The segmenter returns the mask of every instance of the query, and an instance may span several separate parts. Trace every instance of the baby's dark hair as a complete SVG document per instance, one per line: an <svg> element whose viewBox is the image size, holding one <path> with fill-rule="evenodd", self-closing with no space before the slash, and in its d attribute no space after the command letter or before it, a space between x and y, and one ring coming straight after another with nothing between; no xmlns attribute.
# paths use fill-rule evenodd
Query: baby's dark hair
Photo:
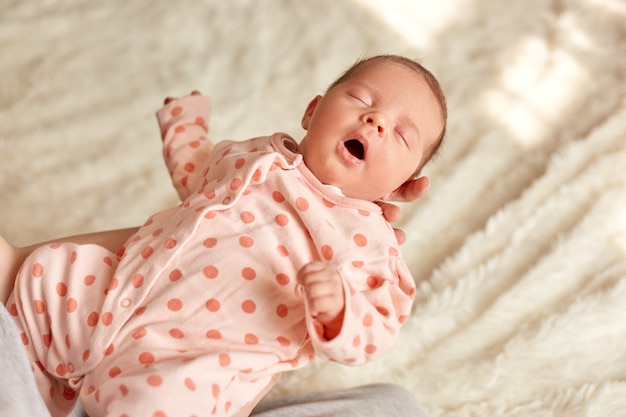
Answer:
<svg viewBox="0 0 626 417"><path fill-rule="evenodd" d="M447 122L447 108L445 96L441 87L438 81L432 73L416 61L406 57L398 55L378 55L373 57L359 59L328 87L329 90L351 78L358 70L366 64L377 61L381 61L391 62L403 65L408 68L423 76L425 80L439 104L441 108L443 119L443 129L431 148L427 152L424 159L424 163L431 159L438 151L443 141L445 135Z"/></svg>

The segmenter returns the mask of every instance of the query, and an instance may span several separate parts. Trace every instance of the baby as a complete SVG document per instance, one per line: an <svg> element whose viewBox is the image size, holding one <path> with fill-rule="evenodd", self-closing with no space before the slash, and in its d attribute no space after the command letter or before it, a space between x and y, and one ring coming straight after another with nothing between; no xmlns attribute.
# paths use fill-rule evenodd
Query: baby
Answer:
<svg viewBox="0 0 626 417"><path fill-rule="evenodd" d="M246 415L285 371L305 366L316 357L349 365L360 365L376 358L394 344L400 327L409 314L415 291L414 281L401 258L396 237L376 200L409 199L427 190L428 178L415 176L437 150L445 133L446 111L444 96L435 78L420 65L404 57L385 55L359 61L306 108L301 122L306 134L299 144L284 132L240 142L224 141L213 145L207 138L210 101L197 93L178 99L168 99L157 115L162 133L165 159L182 204L151 216L141 228L117 235L125 242L116 253L108 249L120 246L68 243L45 244L34 251L22 262L22 253L0 238L0 256L9 260L0 276L1 295L14 319L33 365L39 389L53 415L67 415L79 398L90 417L105 416Z"/></svg>

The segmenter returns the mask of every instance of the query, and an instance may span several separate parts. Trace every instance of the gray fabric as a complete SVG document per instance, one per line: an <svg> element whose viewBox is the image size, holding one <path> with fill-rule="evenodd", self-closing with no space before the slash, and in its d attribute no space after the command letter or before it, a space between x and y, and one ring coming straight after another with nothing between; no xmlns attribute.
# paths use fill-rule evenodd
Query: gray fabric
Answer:
<svg viewBox="0 0 626 417"><path fill-rule="evenodd" d="M23 347L11 318L4 305L0 302L0 416L15 417L42 417L50 415L36 387L34 377Z"/></svg>
<svg viewBox="0 0 626 417"><path fill-rule="evenodd" d="M344 390L294 395L275 399L262 401L251 414L255 417L427 417L410 393L400 387L388 384L378 384ZM0 304L0 417L46 417L50 416L38 391L25 353L15 327L4 305ZM71 417L86 417L79 405L72 413Z"/></svg>
<svg viewBox="0 0 626 417"><path fill-rule="evenodd" d="M415 398L407 391L401 387L389 384L377 384L338 391L333 391L295 395L261 402L250 415L256 417L427 417L426 413L418 404Z"/></svg>

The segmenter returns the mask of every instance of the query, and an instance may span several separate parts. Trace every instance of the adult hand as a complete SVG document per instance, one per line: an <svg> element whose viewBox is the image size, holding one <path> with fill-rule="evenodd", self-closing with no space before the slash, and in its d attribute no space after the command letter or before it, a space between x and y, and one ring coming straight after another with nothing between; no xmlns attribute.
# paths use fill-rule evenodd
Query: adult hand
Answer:
<svg viewBox="0 0 626 417"><path fill-rule="evenodd" d="M387 200L402 202L409 202L414 201L426 194L430 185L428 177L418 177L420 178L410 180L406 182L393 193ZM384 218L390 223L392 223L400 220L401 216L401 210L397 205L383 201L379 201L378 203L382 210ZM401 229L393 228L397 240L399 244L403 244L406 240L406 235Z"/></svg>

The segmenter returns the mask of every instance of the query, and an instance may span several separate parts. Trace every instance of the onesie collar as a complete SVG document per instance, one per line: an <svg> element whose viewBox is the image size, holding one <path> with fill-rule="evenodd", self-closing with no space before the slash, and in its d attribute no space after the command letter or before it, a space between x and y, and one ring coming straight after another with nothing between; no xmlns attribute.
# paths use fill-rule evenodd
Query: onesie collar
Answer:
<svg viewBox="0 0 626 417"><path fill-rule="evenodd" d="M330 187L334 187L322 183L318 180L303 162L303 156L297 152L298 148L298 143L290 136L284 133L275 133L270 140L272 147L284 157L289 163L297 166L297 168L301 173L307 185L319 194L326 200L337 205L380 214L383 210L376 204L366 200L358 199L347 197L340 193L338 193Z"/></svg>

